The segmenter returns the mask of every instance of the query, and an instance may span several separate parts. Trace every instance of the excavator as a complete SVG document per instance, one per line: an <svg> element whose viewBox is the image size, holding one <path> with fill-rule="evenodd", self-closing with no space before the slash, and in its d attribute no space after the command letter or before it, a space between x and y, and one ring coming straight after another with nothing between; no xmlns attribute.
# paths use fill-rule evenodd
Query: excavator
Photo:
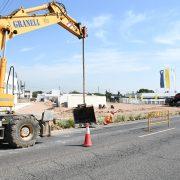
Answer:
<svg viewBox="0 0 180 180"><path fill-rule="evenodd" d="M5 90L5 80L7 65L7 60L5 56L6 46L6 41L11 39L18 35L19 35L46 27L52 25L57 24L78 38L84 40L87 36L87 30L85 26L81 26L81 23L79 23L70 16L69 16L65 7L62 3L56 2L54 1L43 5L30 8L26 9L22 7L14 11L8 16L0 16L0 48L2 55L0 61L0 108L10 109L5 111L0 112L0 141L8 143L11 147L18 148L23 148L27 147L32 146L36 143L39 133L41 129L40 121L32 114L28 115L20 115L13 112L14 102L14 94L7 93Z"/></svg>

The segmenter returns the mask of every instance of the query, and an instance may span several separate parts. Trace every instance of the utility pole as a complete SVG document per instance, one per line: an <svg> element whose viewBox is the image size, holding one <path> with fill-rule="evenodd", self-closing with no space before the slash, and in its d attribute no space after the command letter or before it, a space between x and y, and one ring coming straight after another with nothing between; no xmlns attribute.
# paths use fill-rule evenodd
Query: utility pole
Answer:
<svg viewBox="0 0 180 180"><path fill-rule="evenodd" d="M86 86L85 81L86 81L85 76L85 43L86 31L86 27L83 27L83 31L82 46L82 58L83 72L83 104L86 104L85 95L85 93L86 89L84 88L86 88L85 84Z"/></svg>
<svg viewBox="0 0 180 180"><path fill-rule="evenodd" d="M59 85L59 95L61 95L61 87Z"/></svg>

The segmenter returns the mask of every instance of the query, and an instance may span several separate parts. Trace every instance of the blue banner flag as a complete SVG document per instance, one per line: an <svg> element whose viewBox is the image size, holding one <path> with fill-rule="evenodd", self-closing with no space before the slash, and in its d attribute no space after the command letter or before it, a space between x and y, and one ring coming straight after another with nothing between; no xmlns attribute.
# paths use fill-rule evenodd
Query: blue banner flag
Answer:
<svg viewBox="0 0 180 180"><path fill-rule="evenodd" d="M165 88L164 77L164 70L161 70L160 73L160 88Z"/></svg>

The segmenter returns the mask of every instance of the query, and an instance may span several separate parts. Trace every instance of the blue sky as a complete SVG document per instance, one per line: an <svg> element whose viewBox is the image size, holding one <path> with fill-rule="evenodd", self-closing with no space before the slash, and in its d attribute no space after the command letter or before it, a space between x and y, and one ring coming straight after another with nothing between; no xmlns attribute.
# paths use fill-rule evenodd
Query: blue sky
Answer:
<svg viewBox="0 0 180 180"><path fill-rule="evenodd" d="M86 25L87 25L89 36L86 41L86 61L87 91L92 92L97 91L99 85L101 93L108 89L114 92L120 91L125 92L135 91L141 88L147 88L157 90L159 89L159 70L166 67L170 67L175 68L177 79L177 87L180 91L180 0L148 0L144 1L140 0L115 0L111 1L99 0L74 0L63 0L68 12L72 17ZM34 90L36 89L48 90L60 87L64 91L76 90L81 91L82 87L81 41L57 25L53 26L19 36L8 42L7 55L9 65L14 65L21 79L25 80L28 87ZM15 1L12 0L7 9L2 14L10 12L21 6L26 7L32 7L48 2L45 0L38 0L25 1L21 0Z"/></svg>

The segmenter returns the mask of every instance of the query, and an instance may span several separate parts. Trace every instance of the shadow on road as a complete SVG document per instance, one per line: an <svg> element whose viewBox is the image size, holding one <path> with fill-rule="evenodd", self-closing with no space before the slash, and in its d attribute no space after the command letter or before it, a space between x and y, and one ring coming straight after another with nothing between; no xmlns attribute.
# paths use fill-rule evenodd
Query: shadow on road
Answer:
<svg viewBox="0 0 180 180"><path fill-rule="evenodd" d="M80 146L80 144L78 145L76 144L77 145L73 144L72 144L70 145L66 145L64 146L75 147L83 147L82 143Z"/></svg>
<svg viewBox="0 0 180 180"><path fill-rule="evenodd" d="M10 146L10 145L6 143L2 143L1 145L0 143L0 151L2 150L6 150L15 149L11 147Z"/></svg>
<svg viewBox="0 0 180 180"><path fill-rule="evenodd" d="M23 149L21 148L15 148L11 147L8 143L1 143L0 146L0 151L3 150L8 150L19 149ZM43 143L44 142L37 141L39 142L36 142L35 146ZM32 145L31 147L33 147Z"/></svg>

